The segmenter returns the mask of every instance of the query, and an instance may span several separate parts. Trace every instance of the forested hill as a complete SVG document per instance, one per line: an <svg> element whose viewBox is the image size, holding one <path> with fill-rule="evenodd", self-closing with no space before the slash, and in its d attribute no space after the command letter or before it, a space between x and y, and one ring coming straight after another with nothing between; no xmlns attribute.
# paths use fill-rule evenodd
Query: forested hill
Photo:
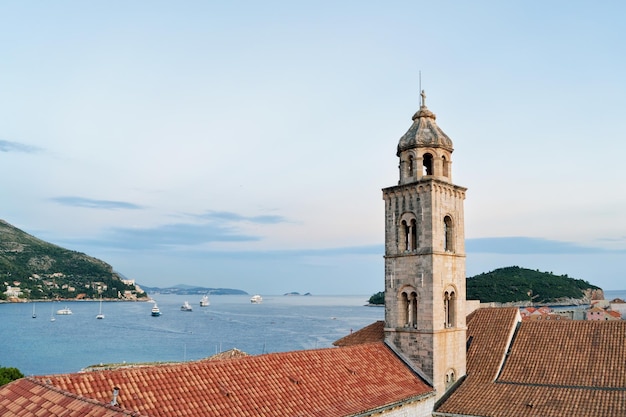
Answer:
<svg viewBox="0 0 626 417"><path fill-rule="evenodd" d="M593 299L603 299L604 297L602 289L583 280L570 278L566 275L557 276L551 273L512 266L498 269L471 277L466 279L466 287L467 300L480 300L481 302L516 303L551 304L576 302L587 303ZM368 302L372 305L384 305L384 292L380 292L371 296Z"/></svg>
<svg viewBox="0 0 626 417"><path fill-rule="evenodd" d="M0 301L8 298L27 299L87 298L102 298L116 299L127 290L138 296L146 296L137 292L135 286L124 282L118 274L114 272L112 266L103 261L79 252L68 250L37 238L19 229L0 219Z"/></svg>
<svg viewBox="0 0 626 417"><path fill-rule="evenodd" d="M578 300L603 298L602 289L584 280L571 278L566 275L557 276L551 273L512 266L498 269L467 278L467 300L479 300L483 302L531 302L535 304L553 303L570 299Z"/></svg>

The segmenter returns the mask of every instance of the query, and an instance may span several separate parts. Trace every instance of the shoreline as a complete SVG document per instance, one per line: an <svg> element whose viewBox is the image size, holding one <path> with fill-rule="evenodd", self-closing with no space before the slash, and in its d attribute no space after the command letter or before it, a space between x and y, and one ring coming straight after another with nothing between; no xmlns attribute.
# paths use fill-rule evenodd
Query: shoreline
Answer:
<svg viewBox="0 0 626 417"><path fill-rule="evenodd" d="M57 302L116 302L147 302L153 300L148 297L144 299L113 299L109 298L95 299L74 299L70 298L52 299L46 299L24 300L22 299L13 301L11 300L0 300L0 304L21 304L34 303Z"/></svg>

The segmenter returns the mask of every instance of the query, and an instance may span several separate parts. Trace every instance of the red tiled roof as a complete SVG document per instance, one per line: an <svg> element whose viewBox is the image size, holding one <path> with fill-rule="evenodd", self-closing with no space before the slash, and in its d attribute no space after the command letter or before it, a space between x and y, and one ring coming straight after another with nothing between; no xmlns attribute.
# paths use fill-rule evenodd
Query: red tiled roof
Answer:
<svg viewBox="0 0 626 417"><path fill-rule="evenodd" d="M32 378L23 378L0 387L0 415L4 417L50 416L63 417L113 417L130 416L141 417L142 415L90 399L53 387Z"/></svg>
<svg viewBox="0 0 626 417"><path fill-rule="evenodd" d="M517 308L486 308L476 310L467 317L468 330L467 335L469 346L467 353L467 374L482 380L491 381L495 379L505 356L509 340L519 317Z"/></svg>
<svg viewBox="0 0 626 417"><path fill-rule="evenodd" d="M607 315L608 314L612 316L617 318L621 318L621 314L617 311L607 311Z"/></svg>
<svg viewBox="0 0 626 417"><path fill-rule="evenodd" d="M332 343L336 346L351 346L365 343L382 342L384 339L384 321L377 321L369 325L338 340Z"/></svg>
<svg viewBox="0 0 626 417"><path fill-rule="evenodd" d="M626 388L626 326L618 321L603 322L593 321L576 321L562 322L553 321L549 322L526 322L520 327L505 366L498 380L499 382L528 383L544 385L564 385L582 387L611 388ZM539 344L541 349L536 349Z"/></svg>
<svg viewBox="0 0 626 417"><path fill-rule="evenodd" d="M505 331L493 326L497 313L485 312L468 321L468 336L474 336L479 343L475 356L469 354L474 347L474 340L468 354L468 377L437 409L437 413L445 413L478 416L503 417L532 416L551 417L626 416L626 322L620 321L599 322L585 321L550 321L521 323L512 344L507 347L508 354L497 380L489 378L499 366L500 359L498 355L507 336ZM497 346L496 352L490 355L487 349L485 358L481 353L490 345ZM495 330L490 339L484 332L490 328ZM487 367L489 372L480 372L481 367Z"/></svg>
<svg viewBox="0 0 626 417"><path fill-rule="evenodd" d="M372 343L355 346L279 353L243 357L220 361L203 361L174 365L166 365L74 374L37 377L53 386L106 403L110 402L113 386L119 387L118 401L121 407L150 416L238 416L344 416L398 403L432 392L432 388L416 375L383 343Z"/></svg>

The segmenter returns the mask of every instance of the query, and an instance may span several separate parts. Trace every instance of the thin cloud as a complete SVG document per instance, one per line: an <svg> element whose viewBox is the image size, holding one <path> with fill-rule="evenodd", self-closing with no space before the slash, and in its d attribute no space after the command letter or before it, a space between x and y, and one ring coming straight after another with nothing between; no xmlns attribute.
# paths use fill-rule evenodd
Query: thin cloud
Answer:
<svg viewBox="0 0 626 417"><path fill-rule="evenodd" d="M64 196L60 197L52 198L52 200L60 204L68 206L96 209L116 210L119 209L132 209L130 210L142 209L143 207L132 203L119 201L103 200L98 200L79 197L71 196Z"/></svg>
<svg viewBox="0 0 626 417"><path fill-rule="evenodd" d="M262 237L238 232L236 229L224 224L169 224L151 228L117 228L111 229L101 237L94 239L83 239L71 241L71 245L87 246L120 250L135 250L142 251L183 249L188 250L210 243L219 242L236 242L259 241Z"/></svg>
<svg viewBox="0 0 626 417"><path fill-rule="evenodd" d="M0 152L9 152L32 153L37 153L41 151L41 148L33 146L20 143L7 141L3 140L0 140Z"/></svg>
<svg viewBox="0 0 626 417"><path fill-rule="evenodd" d="M257 241L261 238L257 236L240 233L235 229L227 225L203 224L170 224L148 229L114 229L113 236L117 238L143 248L150 247L156 248L160 247L189 246L195 246L215 242L234 242Z"/></svg>
<svg viewBox="0 0 626 417"><path fill-rule="evenodd" d="M233 212L219 211L212 211L210 210L198 216L200 218L208 220L213 220L237 222L248 222L260 224L275 224L287 222L287 221L283 216L273 215L245 216Z"/></svg>
<svg viewBox="0 0 626 417"><path fill-rule="evenodd" d="M109 248L117 250L157 251L164 250L194 251L205 254L211 252L206 248L206 244L224 242L250 242L263 240L263 236L242 232L237 224L243 222L248 222L260 224L276 224L287 221L283 216L264 215L258 216L244 216L234 212L208 211L204 214L191 216L195 221L190 223L183 222L161 225L149 228L111 228L98 238L78 239L66 242L73 246L87 246L97 248ZM143 208L131 203L87 199L79 197L59 197L54 200L62 204L81 207L105 209L138 209Z"/></svg>
<svg viewBox="0 0 626 417"><path fill-rule="evenodd" d="M466 240L466 252L471 253L514 254L590 254L623 252L624 251L585 246L570 242L552 240L540 238L522 237L497 237L493 238L479 238Z"/></svg>

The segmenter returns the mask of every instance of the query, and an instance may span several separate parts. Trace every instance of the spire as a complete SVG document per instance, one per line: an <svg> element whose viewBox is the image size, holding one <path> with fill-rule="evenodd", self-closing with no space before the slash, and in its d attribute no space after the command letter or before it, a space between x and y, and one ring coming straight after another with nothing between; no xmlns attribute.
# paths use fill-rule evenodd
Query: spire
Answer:
<svg viewBox="0 0 626 417"><path fill-rule="evenodd" d="M425 102L426 94L423 89L420 94L421 98L421 105L419 110L412 116L413 123L407 132L401 138L398 145L398 156L402 151L418 147L440 147L446 149L451 152L453 151L453 144L451 140L436 124L436 115L427 108Z"/></svg>

